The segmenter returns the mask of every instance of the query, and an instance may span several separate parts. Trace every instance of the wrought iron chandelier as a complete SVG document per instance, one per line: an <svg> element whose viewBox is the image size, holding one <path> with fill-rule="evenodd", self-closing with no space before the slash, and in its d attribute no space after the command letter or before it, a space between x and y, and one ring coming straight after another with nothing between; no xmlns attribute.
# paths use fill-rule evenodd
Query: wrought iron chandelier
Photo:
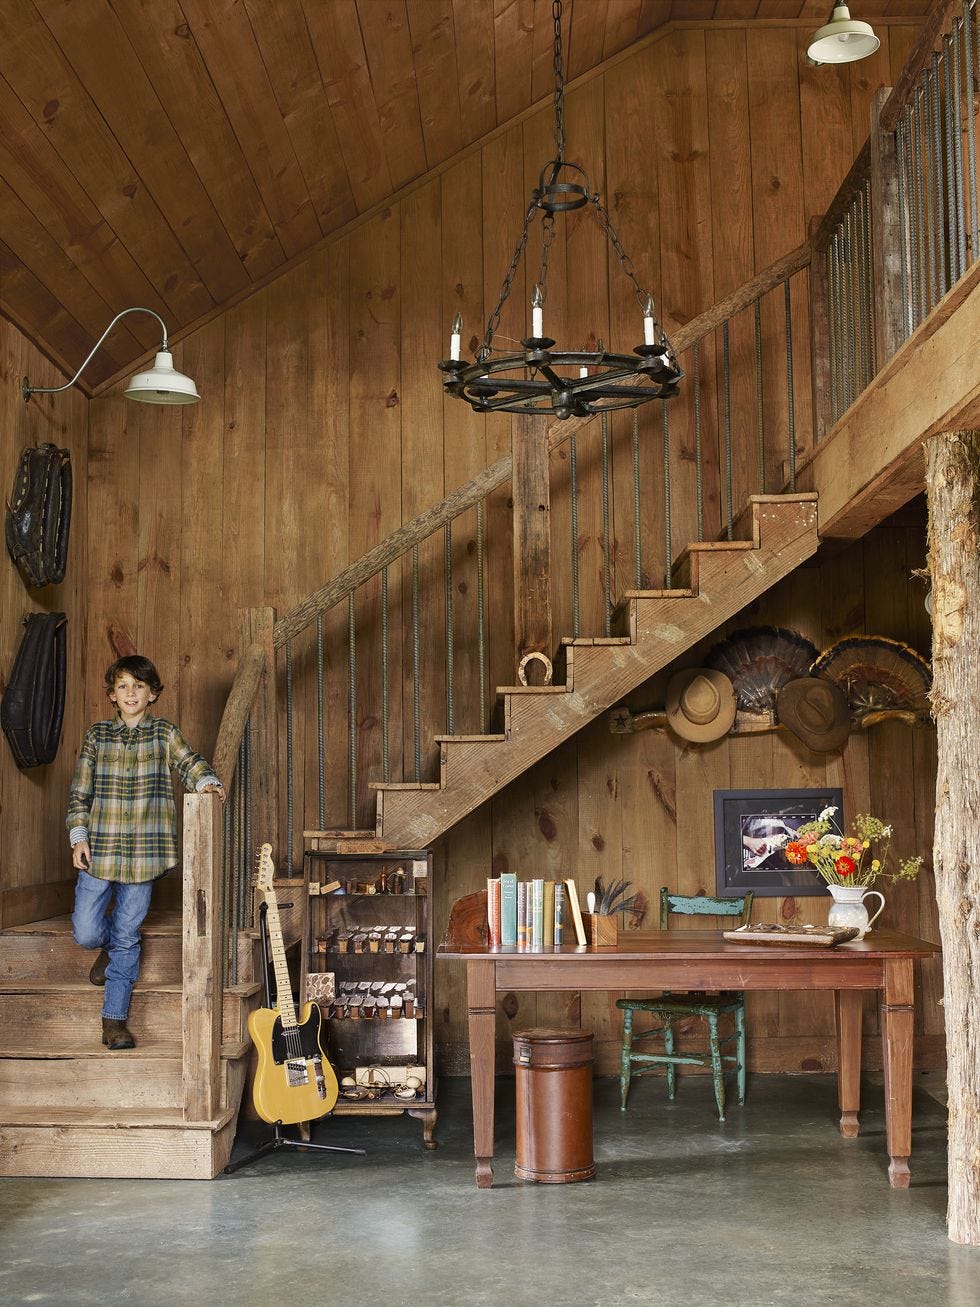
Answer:
<svg viewBox="0 0 980 1307"><path fill-rule="evenodd" d="M532 191L521 232L496 305L487 322L483 340L472 363L461 357L462 320L458 312L452 322L450 357L437 365L445 373L444 392L466 401L477 411L552 414L561 419L636 406L654 399L668 400L676 395L683 374L655 311L652 296L640 287L634 265L622 247L598 194L590 191L588 177L581 167L565 159L564 118L564 82L561 33L562 1L554 0L555 156L541 170L538 187ZM543 323L547 289L548 257L554 234L554 214L572 211L589 204L634 290L643 317L644 343L634 347L632 354L610 353L599 340L597 350L554 351L555 340L545 336ZM519 351L499 354L494 352L494 336L526 246L531 222L537 210L543 211L540 272L532 296L532 330Z"/></svg>

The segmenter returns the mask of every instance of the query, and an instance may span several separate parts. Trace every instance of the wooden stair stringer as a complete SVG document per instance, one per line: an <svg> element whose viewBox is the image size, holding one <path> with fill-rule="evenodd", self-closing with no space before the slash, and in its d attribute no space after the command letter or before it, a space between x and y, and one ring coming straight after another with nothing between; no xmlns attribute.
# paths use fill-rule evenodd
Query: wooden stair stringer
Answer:
<svg viewBox="0 0 980 1307"><path fill-rule="evenodd" d="M442 741L440 749L441 786L433 790L378 789L378 837L385 848L423 848L595 718L717 628L815 553L818 546L816 496L799 495L786 498L764 497L753 503L753 541L690 550L690 590L672 594L635 592L629 600L628 630L636 636L631 644L566 645L567 679L566 687L506 687L502 691L507 729L503 740Z"/></svg>

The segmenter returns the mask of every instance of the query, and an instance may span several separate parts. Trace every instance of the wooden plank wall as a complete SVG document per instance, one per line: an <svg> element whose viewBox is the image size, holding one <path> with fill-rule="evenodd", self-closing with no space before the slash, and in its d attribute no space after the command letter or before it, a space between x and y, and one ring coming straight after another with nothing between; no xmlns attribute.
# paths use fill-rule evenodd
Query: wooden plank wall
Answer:
<svg viewBox="0 0 980 1307"><path fill-rule="evenodd" d="M64 381L57 371L14 327L0 318L0 482L5 500L9 497L21 449L48 441L71 451L74 485L74 500L66 577L61 585L29 591L4 548L0 572L0 687L5 687L23 631L22 620L29 611L63 611L68 615L66 709L59 751L53 763L23 772L17 769L5 739L0 744L0 928L59 913L70 905L74 876L64 823L68 786L85 722L85 703L90 675L85 643L88 525L87 482L87 400L76 388L59 395L33 397L26 406L21 396L21 378L26 374L35 385L58 386Z"/></svg>
<svg viewBox="0 0 980 1307"><path fill-rule="evenodd" d="M210 753L236 662L240 607L270 605L283 612L424 507L510 450L509 421L485 419L441 395L433 362L447 352L449 323L457 307L464 317L464 349L472 356L510 260L531 183L550 152L550 106L494 136L353 226L301 265L175 346L175 363L196 378L203 401L192 409L158 410L105 396L90 404L87 509L96 527L89 536L83 665L94 672L73 682L66 742L105 708L98 676L115 653L138 648L156 660L167 688L160 704L202 752ZM802 60L806 30L757 24L676 31L568 91L569 155L583 160L669 329L682 324L804 238L808 217L825 209L865 135L868 105L875 88L897 76L916 28L883 24L879 55L852 67L809 69ZM652 896L661 883L710 888L710 790L792 776L824 782L825 765L776 737L678 751L664 735L613 738L600 721L447 837L437 849L439 926L451 899L481 883L490 868L538 866L549 875L627 875ZM575 215L552 249L546 324L562 325L572 346L597 337L628 347L640 339L641 319L631 289L588 215ZM821 641L835 631L898 623L897 608L865 617L882 592L846 563L786 581L771 612ZM478 732L476 513L455 525L452 538L456 732ZM509 489L501 488L486 507L487 691L513 681L514 668ZM326 823L347 826L351 797L346 755L349 707L347 612L325 616ZM373 819L365 781L381 777L380 682L366 674L381 648L380 585L373 584L356 603L358 822ZM411 567L389 568L390 777L415 779L410 637L402 619L411 607ZM597 436L578 442L582 633L601 634L603 533ZM302 828L319 823L315 696L310 640L296 641L294 868L300 861ZM610 537L617 586L634 581L628 416L612 421ZM762 1064L796 1069L812 1052L809 1011L760 998L754 1015ZM660 415L642 415L645 545L641 571L656 583L664 568ZM689 394L671 415L673 551L694 531L693 410ZM587 1020L598 1032L602 1067L610 1069L614 1042L608 1002L561 996L507 1000L508 1019ZM15 825L4 858L26 885L49 875L38 848L60 848L64 780L43 800L54 836ZM556 632L571 628L567 449L556 460L553 512ZM441 539L420 550L422 662L441 642L446 616ZM441 972L437 1037L447 1068L463 1068L460 976ZM445 729L445 686L438 675L422 691L421 777L434 776L433 734ZM808 439L805 287L795 291L797 439ZM521 336L539 253L533 248L500 319L501 338ZM718 447L720 407L715 385L720 352L710 345L702 355L705 442ZM907 776L923 823L929 811L930 744L917 736ZM869 793L877 742L848 752L852 793ZM704 489L709 530L720 522L720 485L709 476ZM785 393L776 377L766 403L785 428ZM822 1009L814 1019L825 1057L829 1017ZM925 888L916 892L924 930L929 899ZM664 687L654 682L639 700L656 703ZM751 354L753 340L742 333L732 348ZM276 841L285 850L285 814Z"/></svg>

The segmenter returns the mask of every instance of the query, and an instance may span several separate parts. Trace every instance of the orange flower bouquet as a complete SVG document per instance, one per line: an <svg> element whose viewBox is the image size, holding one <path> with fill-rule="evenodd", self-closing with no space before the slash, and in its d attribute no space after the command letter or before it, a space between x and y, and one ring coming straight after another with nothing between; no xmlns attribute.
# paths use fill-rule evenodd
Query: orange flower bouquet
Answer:
<svg viewBox="0 0 980 1307"><path fill-rule="evenodd" d="M785 856L791 864L801 866L809 863L828 884L849 887L871 887L880 876L893 880L911 880L917 876L923 861L921 855L899 861L897 872L886 871L893 829L877 817L867 814L858 814L853 821L852 833L844 834L835 819L836 808L830 807L823 810L817 819L800 826L785 846Z"/></svg>

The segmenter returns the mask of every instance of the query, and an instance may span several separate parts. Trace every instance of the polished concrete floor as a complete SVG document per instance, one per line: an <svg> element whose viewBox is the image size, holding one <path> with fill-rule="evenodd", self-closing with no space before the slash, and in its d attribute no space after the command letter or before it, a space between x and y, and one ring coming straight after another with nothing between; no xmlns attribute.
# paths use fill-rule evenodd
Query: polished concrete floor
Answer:
<svg viewBox="0 0 980 1307"><path fill-rule="evenodd" d="M214 1182L7 1179L0 1184L0 1300L5 1304L128 1305L201 1304L402 1307L460 1307L464 1304L661 1305L872 1304L973 1307L980 1303L980 1250L954 1246L946 1237L945 1111L935 1077L916 1077L911 1189L892 1192L887 1183L880 1082L865 1085L861 1136L844 1141L836 1130L835 1084L831 1077L753 1077L747 1103L718 1125L706 1078L687 1079L670 1105L660 1082L648 1079L635 1084L628 1113L619 1112L617 1082L596 1081L594 1182L553 1186L514 1180L513 1081L498 1081L496 1187L479 1192L474 1185L468 1081L442 1081L438 1151L423 1153L419 1124L405 1116L388 1120L326 1119L313 1134L320 1142L365 1145L367 1157L281 1151Z"/></svg>

